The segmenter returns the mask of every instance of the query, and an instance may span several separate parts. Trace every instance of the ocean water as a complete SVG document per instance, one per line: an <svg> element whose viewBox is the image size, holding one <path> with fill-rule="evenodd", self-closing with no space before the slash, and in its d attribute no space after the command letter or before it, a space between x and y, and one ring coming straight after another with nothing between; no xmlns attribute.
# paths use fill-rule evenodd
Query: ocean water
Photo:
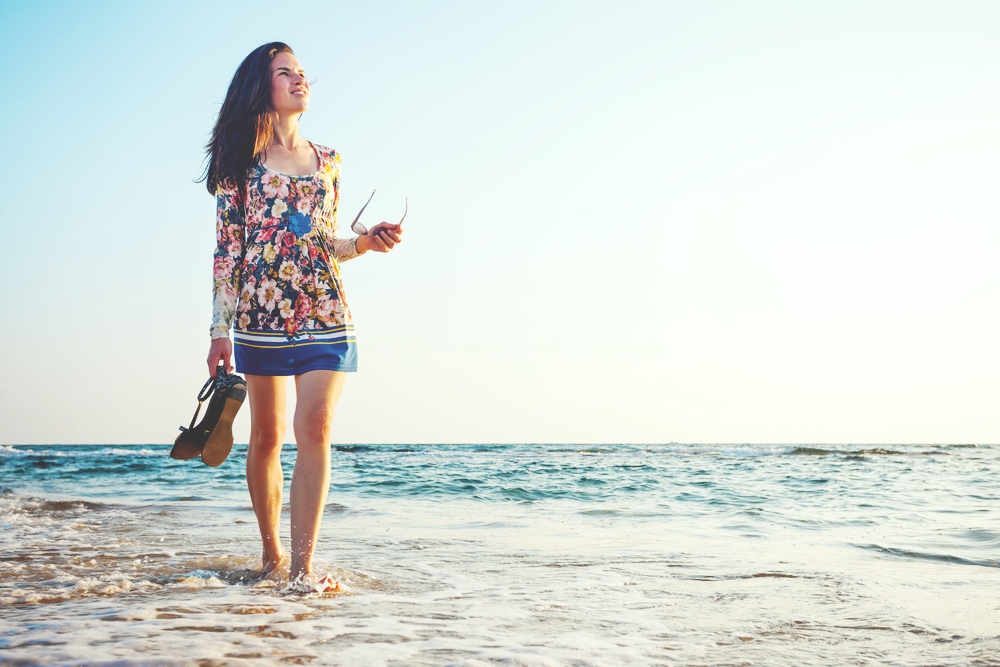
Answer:
<svg viewBox="0 0 1000 667"><path fill-rule="evenodd" d="M0 447L0 665L454 665L458 666L711 665L1000 665L1000 446L670 446L605 445L383 446L334 447L332 486L317 554L317 570L338 575L346 590L339 596L300 596L252 575L259 564L259 538L243 477L246 450L238 447L220 469L168 459L166 447L57 446ZM285 447L285 473L290 476L295 447Z"/></svg>

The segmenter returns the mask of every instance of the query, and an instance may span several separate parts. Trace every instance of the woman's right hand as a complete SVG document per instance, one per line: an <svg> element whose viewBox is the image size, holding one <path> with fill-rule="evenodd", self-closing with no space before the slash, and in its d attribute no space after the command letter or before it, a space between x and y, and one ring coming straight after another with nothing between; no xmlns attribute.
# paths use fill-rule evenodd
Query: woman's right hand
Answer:
<svg viewBox="0 0 1000 667"><path fill-rule="evenodd" d="M224 338L217 338L212 340L207 360L210 377L215 378L220 362L224 364L227 372L232 372L233 368L231 364L231 360L233 349L231 339L226 337Z"/></svg>

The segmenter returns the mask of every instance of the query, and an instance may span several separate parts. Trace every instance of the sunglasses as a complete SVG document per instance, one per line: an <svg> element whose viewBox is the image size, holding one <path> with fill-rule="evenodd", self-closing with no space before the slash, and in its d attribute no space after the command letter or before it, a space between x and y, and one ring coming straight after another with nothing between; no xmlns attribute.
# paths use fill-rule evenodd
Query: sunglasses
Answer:
<svg viewBox="0 0 1000 667"><path fill-rule="evenodd" d="M351 230L360 235L366 235L370 232L366 226L359 222L360 217L375 194L375 189L373 191L365 205L364 205L350 225ZM408 212L408 198L406 198L405 208L404 213L398 224L401 225L405 219Z"/></svg>

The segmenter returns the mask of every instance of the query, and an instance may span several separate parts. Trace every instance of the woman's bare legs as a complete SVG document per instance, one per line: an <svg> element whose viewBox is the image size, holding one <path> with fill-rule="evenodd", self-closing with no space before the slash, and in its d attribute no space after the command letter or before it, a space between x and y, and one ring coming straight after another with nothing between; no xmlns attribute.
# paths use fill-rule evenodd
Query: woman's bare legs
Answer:
<svg viewBox="0 0 1000 667"><path fill-rule="evenodd" d="M312 371L296 377L296 407L293 425L298 450L291 485L291 556L290 579L312 573L312 561L330 483L330 445L333 419L336 405L343 389L346 373L334 371Z"/></svg>
<svg viewBox="0 0 1000 667"><path fill-rule="evenodd" d="M280 455L286 427L286 408L285 377L246 375L251 414L251 429L247 460L247 482L263 544L262 560L264 573L269 574L279 565L284 554L281 547L279 527L282 505L283 475L280 459Z"/></svg>

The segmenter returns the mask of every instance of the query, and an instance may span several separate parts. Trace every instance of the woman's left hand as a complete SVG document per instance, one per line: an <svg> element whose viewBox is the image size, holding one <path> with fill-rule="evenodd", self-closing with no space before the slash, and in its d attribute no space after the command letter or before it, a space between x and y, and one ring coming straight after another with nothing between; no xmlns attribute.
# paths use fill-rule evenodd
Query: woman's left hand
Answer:
<svg viewBox="0 0 1000 667"><path fill-rule="evenodd" d="M402 241L402 225L393 224L385 222L381 222L370 229L367 235L359 237L357 242L358 250L363 253L369 250L373 250L377 252L387 252L393 248Z"/></svg>

